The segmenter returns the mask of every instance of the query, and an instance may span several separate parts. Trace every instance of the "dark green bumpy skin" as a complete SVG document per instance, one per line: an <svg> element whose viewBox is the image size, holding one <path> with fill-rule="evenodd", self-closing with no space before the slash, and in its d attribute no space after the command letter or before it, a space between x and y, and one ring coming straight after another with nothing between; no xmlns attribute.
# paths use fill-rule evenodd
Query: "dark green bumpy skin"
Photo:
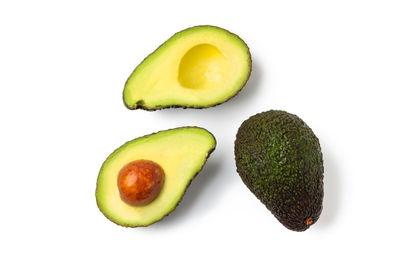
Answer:
<svg viewBox="0 0 400 267"><path fill-rule="evenodd" d="M245 184L250 190L273 214L284 226L291 230L298 231L304 231L317 221L322 211L323 189L323 160L319 140L305 122L295 115L282 111L273 110L257 114L244 121L238 130L235 143L235 156L237 171Z"/></svg>

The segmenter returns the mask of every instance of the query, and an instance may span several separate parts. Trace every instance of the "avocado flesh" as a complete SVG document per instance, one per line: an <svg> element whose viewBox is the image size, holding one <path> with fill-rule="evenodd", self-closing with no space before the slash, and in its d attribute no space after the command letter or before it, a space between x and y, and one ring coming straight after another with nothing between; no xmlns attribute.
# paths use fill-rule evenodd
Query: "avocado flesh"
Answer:
<svg viewBox="0 0 400 267"><path fill-rule="evenodd" d="M215 149L216 143L214 136L205 129L197 127L183 127L163 131L138 138L128 142L117 149L106 159L101 168L98 176L96 192L96 198L98 206L102 213L109 219L115 223L126 227L146 226L158 221L175 209L175 208L183 196L187 187L195 176L202 168L211 152ZM165 175L164 185L160 193L152 202L145 206L132 206L121 200L117 184L118 174L122 167L131 162L140 159L150 160L157 163L163 168Z"/></svg>
<svg viewBox="0 0 400 267"><path fill-rule="evenodd" d="M235 143L235 156L237 171L245 184L250 190L272 213L286 228L296 231L305 231L309 226L317 221L322 210L323 190L323 159L319 141L310 128L298 116L282 111L272 110L257 114L244 121L238 131Z"/></svg>
<svg viewBox="0 0 400 267"><path fill-rule="evenodd" d="M139 64L127 80L123 93L123 99L126 106L130 109L138 109L153 110L171 107L196 108L203 108L217 105L226 101L238 93L247 81L251 71L251 57L247 45L236 35L226 30L213 26L197 26L182 31L175 34Z"/></svg>

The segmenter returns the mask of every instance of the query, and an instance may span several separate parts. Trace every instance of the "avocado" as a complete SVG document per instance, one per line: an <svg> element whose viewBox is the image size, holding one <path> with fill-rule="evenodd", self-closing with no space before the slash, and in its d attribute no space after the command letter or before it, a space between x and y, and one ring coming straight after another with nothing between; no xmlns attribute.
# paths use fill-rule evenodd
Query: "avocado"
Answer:
<svg viewBox="0 0 400 267"><path fill-rule="evenodd" d="M192 180L202 168L210 154L215 149L216 141L213 135L205 129L197 127L183 127L163 131L140 137L126 143L114 151L103 163L97 179L96 196L97 204L100 210L108 219L117 224L128 227L146 226L155 223L174 210L180 201ZM157 185L153 187L152 180L145 180L140 186L145 189L150 196L147 200L143 200L140 192L133 197L130 190L126 195L132 202L127 201L123 197L125 187L140 178L137 174L143 174L145 178L152 171L157 180ZM130 173L127 180L119 180L124 178L127 170L139 170L136 174Z"/></svg>
<svg viewBox="0 0 400 267"><path fill-rule="evenodd" d="M250 190L272 213L284 226L291 230L298 231L304 231L317 221L322 211L323 191L323 158L318 138L302 119L295 115L283 111L272 110L254 115L244 121L238 129L234 148L237 171L244 183Z"/></svg>
<svg viewBox="0 0 400 267"><path fill-rule="evenodd" d="M123 93L123 99L127 108L134 109L154 110L172 107L193 108L204 108L223 103L237 94L245 86L251 71L251 56L247 45L236 35L224 29L213 26L196 26L177 33L170 38L139 64L127 80Z"/></svg>

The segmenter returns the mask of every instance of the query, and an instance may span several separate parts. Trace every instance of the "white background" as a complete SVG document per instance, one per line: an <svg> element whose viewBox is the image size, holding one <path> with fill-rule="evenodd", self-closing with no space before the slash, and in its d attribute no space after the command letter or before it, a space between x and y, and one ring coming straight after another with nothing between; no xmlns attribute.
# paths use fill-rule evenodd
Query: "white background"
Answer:
<svg viewBox="0 0 400 267"><path fill-rule="evenodd" d="M171 1L64 1L2 1L0 5L0 169L0 224L0 266L158 266L334 266L341 265L399 266L399 192L400 188L399 173L400 7L399 1L338 0L334 1ZM177 209L162 221L146 228L123 228L108 221L97 208L94 195L97 175L101 164L112 151L128 140L157 131L185 125L195 125L207 128L217 137L217 147L202 171L194 181ZM253 59L253 71L247 85L240 94L223 105L203 110L171 109L153 112L127 110L121 101L124 82L138 63L177 31L199 24L210 24L226 28L242 37L250 47ZM233 144L237 128L248 116L271 109L281 109L300 115L320 139L325 161L325 190L324 209L319 221L304 233L293 232L283 227L244 185L235 170Z"/></svg>

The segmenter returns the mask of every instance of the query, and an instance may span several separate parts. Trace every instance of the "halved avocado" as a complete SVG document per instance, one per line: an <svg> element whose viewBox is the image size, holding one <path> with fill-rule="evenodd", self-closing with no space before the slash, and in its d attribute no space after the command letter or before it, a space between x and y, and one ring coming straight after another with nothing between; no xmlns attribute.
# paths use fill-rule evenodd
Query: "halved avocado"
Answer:
<svg viewBox="0 0 400 267"><path fill-rule="evenodd" d="M251 71L251 56L247 45L236 35L224 29L213 26L196 26L182 31L175 34L139 64L127 80L123 93L124 104L130 109L138 109L153 110L171 107L196 108L204 108L217 105L226 101L237 94L246 83Z"/></svg>
<svg viewBox="0 0 400 267"><path fill-rule="evenodd" d="M117 149L106 159L101 168L98 176L96 192L96 196L97 204L102 213L109 219L117 224L128 227L146 226L158 221L175 209L177 205L180 201L191 181L202 168L210 154L214 150L216 145L216 141L213 135L205 129L197 127L182 127L173 129L162 131L135 139L126 143ZM121 199L120 193L118 187L118 179L119 173L124 166L138 160L145 160L157 163L163 169L165 176L164 184L158 196L150 203L144 206L133 206L128 204Z"/></svg>

